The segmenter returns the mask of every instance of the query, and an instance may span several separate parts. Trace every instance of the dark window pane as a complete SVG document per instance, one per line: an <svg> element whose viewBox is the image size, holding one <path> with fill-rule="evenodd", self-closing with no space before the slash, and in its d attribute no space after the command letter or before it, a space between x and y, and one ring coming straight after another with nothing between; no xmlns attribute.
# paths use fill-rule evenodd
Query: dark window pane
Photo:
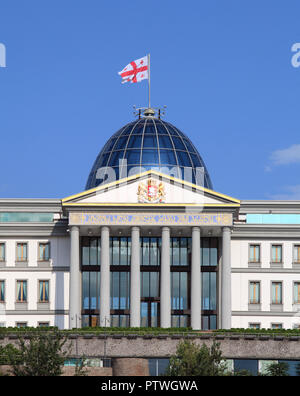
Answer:
<svg viewBox="0 0 300 396"><path fill-rule="evenodd" d="M126 150L125 154L125 158L127 158L127 161L128 165L135 164L140 164L140 150Z"/></svg>
<svg viewBox="0 0 300 396"><path fill-rule="evenodd" d="M173 149L173 146L169 136L167 135L158 135L159 141L159 147L162 148Z"/></svg>
<svg viewBox="0 0 300 396"><path fill-rule="evenodd" d="M149 136L144 136L143 147L146 148L156 148L157 146L157 142L156 135L147 135Z"/></svg>
<svg viewBox="0 0 300 396"><path fill-rule="evenodd" d="M177 165L177 163L174 151L170 150L160 150L160 163L163 165Z"/></svg>
<svg viewBox="0 0 300 396"><path fill-rule="evenodd" d="M126 145L128 138L128 136L121 136L117 141L115 147L114 145L114 150L117 150L124 149Z"/></svg>
<svg viewBox="0 0 300 396"><path fill-rule="evenodd" d="M180 164L184 166L185 167L192 167L192 166L188 153L184 151L176 151L177 156Z"/></svg>
<svg viewBox="0 0 300 396"><path fill-rule="evenodd" d="M98 292L97 289L97 272L90 272L90 309L96 309L97 307Z"/></svg>
<svg viewBox="0 0 300 396"><path fill-rule="evenodd" d="M183 139L188 151L190 152L194 152L193 153L197 151L195 149L189 140L185 139Z"/></svg>
<svg viewBox="0 0 300 396"><path fill-rule="evenodd" d="M85 272L85 270L82 274L82 305L83 309L89 309L89 272Z"/></svg>
<svg viewBox="0 0 300 396"><path fill-rule="evenodd" d="M153 150L148 149L144 149L142 155L142 165L145 164L158 164L158 151L157 149Z"/></svg>
<svg viewBox="0 0 300 396"><path fill-rule="evenodd" d="M148 119L147 124L145 128L145 132L143 133L148 134L156 134L156 130L154 125L152 121L153 120L149 120Z"/></svg>
<svg viewBox="0 0 300 396"><path fill-rule="evenodd" d="M175 148L179 150L183 150L186 151L186 148L181 138L174 136L172 137Z"/></svg>
<svg viewBox="0 0 300 396"><path fill-rule="evenodd" d="M139 124L135 126L136 127L132 130L132 134L139 135L143 133L144 127L144 123L139 123Z"/></svg>
<svg viewBox="0 0 300 396"><path fill-rule="evenodd" d="M141 147L142 137L141 135L136 135L138 136L132 135L131 135L127 148L139 148Z"/></svg>
<svg viewBox="0 0 300 396"><path fill-rule="evenodd" d="M107 152L111 151L111 150L113 147L116 141L116 138L111 138L113 139L110 139L104 147L103 150L103 152Z"/></svg>
<svg viewBox="0 0 300 396"><path fill-rule="evenodd" d="M237 372L242 370L246 370L256 376L258 373L258 360L252 359L234 359L234 371Z"/></svg>
<svg viewBox="0 0 300 396"><path fill-rule="evenodd" d="M119 160L123 158L124 152L123 150L119 151L114 151L111 156L109 161L108 166L118 166L119 164Z"/></svg>

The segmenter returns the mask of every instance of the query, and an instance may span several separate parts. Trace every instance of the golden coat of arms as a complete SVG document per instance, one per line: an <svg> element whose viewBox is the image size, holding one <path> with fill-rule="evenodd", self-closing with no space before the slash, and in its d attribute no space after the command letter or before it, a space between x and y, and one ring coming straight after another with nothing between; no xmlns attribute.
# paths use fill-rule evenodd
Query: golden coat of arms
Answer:
<svg viewBox="0 0 300 396"><path fill-rule="evenodd" d="M165 191L164 184L161 182L158 183L156 180L152 179L148 179L145 184L144 182L139 183L137 195L138 195L138 202L143 203L161 203L165 202Z"/></svg>

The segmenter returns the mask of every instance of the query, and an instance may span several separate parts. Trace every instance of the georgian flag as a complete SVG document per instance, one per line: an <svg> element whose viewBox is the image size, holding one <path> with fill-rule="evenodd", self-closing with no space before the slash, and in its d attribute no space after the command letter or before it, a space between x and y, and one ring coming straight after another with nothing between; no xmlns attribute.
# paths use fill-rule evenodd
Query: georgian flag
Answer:
<svg viewBox="0 0 300 396"><path fill-rule="evenodd" d="M137 60L133 61L125 67L122 71L118 73L122 78L122 83L130 82L133 83L139 82L143 80L144 79L148 79L148 57L146 56Z"/></svg>

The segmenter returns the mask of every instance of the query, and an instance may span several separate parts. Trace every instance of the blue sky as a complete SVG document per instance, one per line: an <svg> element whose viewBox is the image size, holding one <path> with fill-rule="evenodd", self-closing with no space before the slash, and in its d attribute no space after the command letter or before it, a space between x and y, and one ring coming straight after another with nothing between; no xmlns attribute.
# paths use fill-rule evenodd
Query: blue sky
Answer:
<svg viewBox="0 0 300 396"><path fill-rule="evenodd" d="M83 190L91 167L98 153L108 138L123 125L133 119L132 105L147 106L147 80L137 84L122 84L118 72L130 61L151 53L151 77L152 105L157 106L167 105L166 119L186 133L196 145L208 168L215 190L242 199L300 199L300 128L299 115L300 69L292 66L292 45L300 41L300 1L256 0L188 0L184 2L175 0L130 1L72 0L0 0L0 42L6 46L6 68L0 68L0 122L1 144L0 169L0 197L64 197Z"/></svg>

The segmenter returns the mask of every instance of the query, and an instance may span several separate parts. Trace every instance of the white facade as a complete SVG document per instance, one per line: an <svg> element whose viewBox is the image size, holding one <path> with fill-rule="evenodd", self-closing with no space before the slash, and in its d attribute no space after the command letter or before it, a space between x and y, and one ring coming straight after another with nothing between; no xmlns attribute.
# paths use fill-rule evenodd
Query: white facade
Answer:
<svg viewBox="0 0 300 396"><path fill-rule="evenodd" d="M78 227L79 237L91 235L101 236L101 228L106 227L110 235L134 235L138 242L138 235L162 235L163 229L171 236L184 235L192 239L192 231L197 236L219 238L220 246L224 240L224 229L230 228L231 234L227 255L231 269L231 282L221 275L224 268L222 247L217 274L217 307L217 327L247 328L251 326L292 328L300 325L299 301L295 297L295 283L300 282L300 265L294 257L295 245L300 245L300 222L296 219L300 212L300 202L250 201L240 201L219 193L181 182L175 179L149 171L144 175L137 175L124 183L120 181L60 200L0 199L0 245L5 246L5 252L0 263L0 282L3 281L3 299L0 303L0 324L7 327L25 324L34 327L44 324L61 328L80 327L81 313L77 302L75 308L76 318L70 319L70 260L72 248L70 235L72 227ZM136 224L136 234L132 234L132 223L96 223L100 218L114 213L121 215L142 215L151 216L155 214L176 216L201 214L205 216L197 223L165 224ZM138 184L150 177L164 182L165 200L159 203L139 203L138 198ZM196 283L193 287L192 302L195 326L202 328L196 316L201 310L201 303L194 305L200 294ZM167 314L162 317L169 326L170 304L170 285L160 291ZM26 281L26 301L18 301L17 281ZM275 304L272 299L272 282L280 283L281 300ZM38 214L45 213L53 215L51 221L30 221L31 213ZM81 277L75 278L72 295L81 300ZM259 283L259 297L255 302L251 301L250 282ZM40 259L39 244L49 243L50 253L46 260ZM18 243L27 244L26 260L18 260ZM40 301L40 281L47 281L47 301ZM272 245L280 246L282 257L277 263L272 259ZM259 246L259 260L253 262L250 258L250 246ZM278 215L282 217L269 217L256 223L248 215ZM139 304L135 304L136 311L131 310L132 323L139 323ZM105 284L100 291L102 302L109 297L109 285ZM28 213L27 221L12 221L14 214ZM199 272L195 263L199 258L199 246L194 247L194 274ZM210 215L225 216L219 223L211 223ZM170 276L169 263L164 262L164 279ZM135 266L135 272L131 278L137 281L140 277L139 266ZM73 247L73 257L80 261L80 252ZM81 222L86 214L91 215L87 223ZM134 257L138 257L139 246L135 245ZM228 323L224 326L228 312L232 312ZM131 298L139 298L139 292L134 291ZM169 260L168 250L164 250L165 260ZM102 308L106 313L110 310L107 305ZM290 223L281 223L288 218ZM5 217L8 212L11 216Z"/></svg>

